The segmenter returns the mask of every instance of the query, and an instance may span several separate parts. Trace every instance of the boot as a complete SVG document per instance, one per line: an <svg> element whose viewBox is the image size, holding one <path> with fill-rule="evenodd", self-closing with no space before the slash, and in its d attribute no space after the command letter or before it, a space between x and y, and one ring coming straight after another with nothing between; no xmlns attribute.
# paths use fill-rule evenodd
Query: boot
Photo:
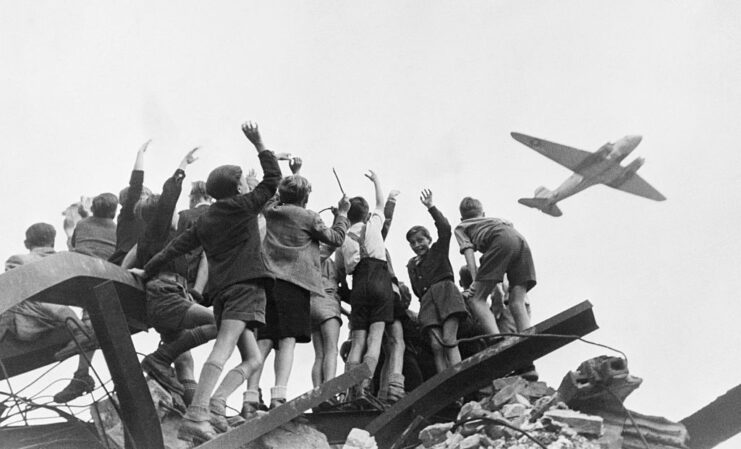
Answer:
<svg viewBox="0 0 741 449"><path fill-rule="evenodd" d="M79 353L76 342L78 342L84 353L98 348L98 343L93 330L90 326L83 324L81 329L74 325L70 326L73 338L67 345L55 353L54 356L55 360L60 361L64 360Z"/></svg>
<svg viewBox="0 0 741 449"><path fill-rule="evenodd" d="M215 438L217 435L210 423L207 421L192 421L188 419L183 419L179 428L178 429L177 438L181 440L188 441L198 445Z"/></svg>
<svg viewBox="0 0 741 449"><path fill-rule="evenodd" d="M168 390L182 396L184 393L184 387L177 379L171 366L160 361L150 354L143 359L141 363L142 370Z"/></svg>
<svg viewBox="0 0 741 449"><path fill-rule="evenodd" d="M70 383L61 391L54 395L53 400L57 403L67 403L87 393L92 392L95 387L95 380L86 372L78 372L80 371L74 373L74 375Z"/></svg>

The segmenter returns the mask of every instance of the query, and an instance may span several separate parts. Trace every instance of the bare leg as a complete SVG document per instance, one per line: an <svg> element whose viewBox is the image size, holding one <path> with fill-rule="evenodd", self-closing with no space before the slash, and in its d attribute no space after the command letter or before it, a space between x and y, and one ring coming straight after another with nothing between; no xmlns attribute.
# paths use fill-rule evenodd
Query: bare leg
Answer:
<svg viewBox="0 0 741 449"><path fill-rule="evenodd" d="M367 364L370 369L371 373L375 372L378 362L385 326L385 322L375 322L370 325L367 337L367 349L365 354L363 357L363 361Z"/></svg>
<svg viewBox="0 0 741 449"><path fill-rule="evenodd" d="M185 315L182 322L182 328L185 329L196 327L201 325L216 324L212 310L199 304L194 304L190 306Z"/></svg>
<svg viewBox="0 0 741 449"><path fill-rule="evenodd" d="M276 386L286 386L290 376L292 368L296 341L293 337L279 339L279 345L275 355L274 365L275 373L275 382Z"/></svg>
<svg viewBox="0 0 741 449"><path fill-rule="evenodd" d="M321 340L323 347L323 359L321 372L322 374L322 382L328 381L336 376L338 352L338 342L341 323L339 319L333 318L322 323L320 328L321 334Z"/></svg>
<svg viewBox="0 0 741 449"><path fill-rule="evenodd" d="M259 387L261 375L265 364L261 364L259 368L255 369L251 374L248 380L248 390L253 390L257 391ZM263 362L267 357L273 347L273 342L269 339L261 339L256 341ZM246 354L242 354L243 359Z"/></svg>
<svg viewBox="0 0 741 449"><path fill-rule="evenodd" d="M322 370L323 372L324 352L324 344L321 331L312 331L312 342L315 355L311 373L312 385L315 387L319 386L323 381Z"/></svg>
<svg viewBox="0 0 741 449"><path fill-rule="evenodd" d="M349 365L353 364L358 365L361 361L366 349L366 343L368 331L364 330L352 330L350 334L351 342L351 346L350 351L347 358L347 364Z"/></svg>
<svg viewBox="0 0 741 449"><path fill-rule="evenodd" d="M530 317L526 305L527 291L524 285L515 285L510 288L509 304L509 308L512 314L516 324L518 332L520 332L531 327Z"/></svg>
<svg viewBox="0 0 741 449"><path fill-rule="evenodd" d="M447 364L443 347L440 342L442 341L441 328L436 326L432 326L428 328L428 335L433 355L436 372L441 372L447 368Z"/></svg>
<svg viewBox="0 0 741 449"><path fill-rule="evenodd" d="M498 334L499 330L494 316L487 305L487 298L494 288L497 283L492 281L475 281L472 287L474 290L474 294L469 300L469 307L474 316L483 328L487 334Z"/></svg>
<svg viewBox="0 0 741 449"><path fill-rule="evenodd" d="M394 373L401 374L403 367L403 359L405 348L404 338L402 326L400 320L396 320L391 324L385 330L388 343L388 347L390 355L389 359L388 373Z"/></svg>
<svg viewBox="0 0 741 449"><path fill-rule="evenodd" d="M448 318L443 322L442 337L445 345L444 349L448 367L460 363L461 357L457 344L458 318L454 316ZM456 346L450 346L454 344Z"/></svg>

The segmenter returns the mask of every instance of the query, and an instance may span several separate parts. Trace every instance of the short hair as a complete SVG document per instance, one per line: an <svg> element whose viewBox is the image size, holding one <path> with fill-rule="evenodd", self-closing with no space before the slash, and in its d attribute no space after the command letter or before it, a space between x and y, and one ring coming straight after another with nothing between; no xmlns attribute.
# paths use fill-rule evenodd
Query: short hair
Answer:
<svg viewBox="0 0 741 449"><path fill-rule="evenodd" d="M135 208L135 214L146 223L150 222L155 216L157 211L157 206L159 202L160 198L160 194L156 194L140 200L136 203Z"/></svg>
<svg viewBox="0 0 741 449"><path fill-rule="evenodd" d="M195 198L207 200L211 198L207 191L206 182L202 180L192 182L191 188L189 196L192 198Z"/></svg>
<svg viewBox="0 0 741 449"><path fill-rule="evenodd" d="M114 193L102 193L94 198L92 202L91 209L94 217L105 218L114 218L118 204L118 199Z"/></svg>
<svg viewBox="0 0 741 449"><path fill-rule="evenodd" d="M428 229L423 226L417 225L418 226L414 226L407 231L406 236L407 241L410 241L413 236L418 233L420 233L429 240L432 241L432 239Z"/></svg>
<svg viewBox="0 0 741 449"><path fill-rule="evenodd" d="M358 196L350 199L350 209L348 210L347 217L352 224L363 221L367 217L369 210L369 206L367 202L363 197Z"/></svg>
<svg viewBox="0 0 741 449"><path fill-rule="evenodd" d="M217 200L237 195L239 192L238 187L240 183L242 172L241 167L234 165L222 165L212 170L209 175L206 182L206 190L209 195Z"/></svg>
<svg viewBox="0 0 741 449"><path fill-rule="evenodd" d="M309 194L312 191L310 182L302 176L298 175L293 175L282 178L278 187L278 192L281 203L303 205L307 199Z"/></svg>
<svg viewBox="0 0 741 449"><path fill-rule="evenodd" d="M473 282L473 278L469 269L467 265L465 265L460 268L459 273L460 282L460 286L466 289L471 286Z"/></svg>
<svg viewBox="0 0 741 449"><path fill-rule="evenodd" d="M475 218L481 216L483 212L483 207L481 202L477 199L470 197L464 197L459 205L459 209L462 220L463 219Z"/></svg>
<svg viewBox="0 0 741 449"><path fill-rule="evenodd" d="M25 244L28 249L39 247L54 247L56 232L55 228L51 224L43 223L36 223L27 228L25 235L26 237Z"/></svg>
<svg viewBox="0 0 741 449"><path fill-rule="evenodd" d="M119 204L123 205L128 200L129 185L120 191L118 198ZM142 191L139 199L147 197L152 195L151 190L144 186L142 186Z"/></svg>

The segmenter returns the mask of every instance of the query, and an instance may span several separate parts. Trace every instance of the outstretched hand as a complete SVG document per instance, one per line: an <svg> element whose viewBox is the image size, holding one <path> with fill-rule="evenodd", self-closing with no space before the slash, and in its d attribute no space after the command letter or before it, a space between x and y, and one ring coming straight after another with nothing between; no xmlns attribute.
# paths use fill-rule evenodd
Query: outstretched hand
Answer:
<svg viewBox="0 0 741 449"><path fill-rule="evenodd" d="M184 171L186 167L191 164L198 160L198 157L195 156L195 153L202 147L198 146L189 151L185 156L181 162L179 168Z"/></svg>
<svg viewBox="0 0 741 449"><path fill-rule="evenodd" d="M368 173L364 175L368 178L368 179L375 183L379 181L378 175L373 171L372 170L368 170Z"/></svg>
<svg viewBox="0 0 741 449"><path fill-rule="evenodd" d="M289 167L291 171L294 175L299 173L300 170L302 166L302 160L301 158L296 156L292 156L289 160Z"/></svg>
<svg viewBox="0 0 741 449"><path fill-rule="evenodd" d="M341 199L339 200L338 205L337 211L339 215L346 216L348 211L349 211L351 205L349 199L348 195L343 195ZM334 209L333 212L334 214Z"/></svg>
<svg viewBox="0 0 741 449"><path fill-rule="evenodd" d="M257 177L257 174L254 168L251 168L248 172L245 178L247 184L250 188L250 191L254 190L255 188L259 183L259 181Z"/></svg>
<svg viewBox="0 0 741 449"><path fill-rule="evenodd" d="M142 144L143 145L139 148L138 153L141 154L142 154L146 152L150 143L151 143L152 139L151 138Z"/></svg>
<svg viewBox="0 0 741 449"><path fill-rule="evenodd" d="M255 146L258 151L264 150L264 146L257 124L250 121L242 123L241 127L243 132L249 141Z"/></svg>
<svg viewBox="0 0 741 449"><path fill-rule="evenodd" d="M399 190L395 189L394 189L390 191L388 195L388 199L392 201L395 201L398 196L399 196L401 192Z"/></svg>
<svg viewBox="0 0 741 449"><path fill-rule="evenodd" d="M425 207L429 208L433 207L433 197L432 193L430 189L423 189L420 194L420 200Z"/></svg>

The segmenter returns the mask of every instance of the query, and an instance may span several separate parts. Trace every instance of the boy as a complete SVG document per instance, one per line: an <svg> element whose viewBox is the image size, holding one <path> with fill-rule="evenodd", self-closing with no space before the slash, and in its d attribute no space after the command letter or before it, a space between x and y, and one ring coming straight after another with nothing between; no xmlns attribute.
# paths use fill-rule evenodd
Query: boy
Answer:
<svg viewBox="0 0 741 449"><path fill-rule="evenodd" d="M376 369L386 323L392 323L394 319L392 280L387 265L385 248L381 231L384 220L384 198L379 178L372 170L365 176L374 183L376 202L375 209L370 215L367 201L361 197L355 197L350 200L351 205L348 215L351 225L341 249L346 273L353 275L353 286L351 294L350 336L352 343L346 366L346 371L353 369L362 362L366 363L373 374ZM371 378L365 380L354 389L355 397L367 396Z"/></svg>
<svg viewBox="0 0 741 449"><path fill-rule="evenodd" d="M474 282L464 296L468 299L471 311L488 334L497 334L499 330L494 316L487 305L486 299L506 274L509 281L509 307L519 333L530 327L530 319L526 306L526 294L536 283L535 270L529 246L523 236L515 230L512 224L501 219L485 217L482 204L479 200L466 196L460 204L461 223L456 227L455 234ZM475 250L482 253L480 269L476 267Z"/></svg>
<svg viewBox="0 0 741 449"><path fill-rule="evenodd" d="M19 341L32 341L40 334L55 328L68 326L67 321L71 319L75 324L68 325L73 335L83 349L87 347L95 348L96 342L90 338L93 337L92 328L82 322L71 308L67 306L30 300L26 300L8 310L0 316L0 340L6 332L13 334ZM5 271L40 260L47 256L55 253L54 248L56 230L52 225L45 223L36 223L27 229L24 244L30 253L11 256L5 263ZM68 386L53 396L54 402L65 403L92 391L95 386L94 380L89 374L89 366L86 360L91 360L95 350L86 353L87 359L80 354L77 368ZM77 345L72 340L67 347L70 353L77 352Z"/></svg>
<svg viewBox="0 0 741 449"><path fill-rule="evenodd" d="M72 251L107 260L113 255L116 245L116 225L114 221L116 210L118 206L118 199L113 193L103 193L93 198L91 209L93 216L85 218L76 224L71 240Z"/></svg>
<svg viewBox="0 0 741 449"><path fill-rule="evenodd" d="M215 344L203 367L193 400L178 431L178 437L198 443L212 439L216 435L210 422L212 409L215 416L223 416L224 403L208 402L225 364L235 347L239 346L243 362L226 375L215 395L225 397L238 388L251 373L263 365L254 331L265 322L265 284L269 282L270 276L261 245L257 216L267 202L274 195L281 177L281 172L275 155L264 147L257 126L249 122L242 125L243 132L256 147L264 174L262 182L251 191L241 168L233 165L219 166L210 173L207 182L207 191L216 201L194 225L174 240L162 251L153 257L142 270L133 270L146 278L158 272L163 264L201 245L209 260L209 275L207 289L213 301L214 314L219 328Z"/></svg>
<svg viewBox="0 0 741 449"><path fill-rule="evenodd" d="M420 199L434 220L438 233L438 240L433 243L429 232L424 226L414 226L407 232L406 237L416 257L411 258L407 265L409 277L414 292L420 300L419 320L423 331L427 333L434 357L437 373L460 362L461 356L457 346L444 346L440 343L452 344L456 341L459 321L465 318L467 314L462 298L454 282L454 275L449 259L449 247L452 234L449 222L433 203L432 193L428 188L421 192Z"/></svg>

